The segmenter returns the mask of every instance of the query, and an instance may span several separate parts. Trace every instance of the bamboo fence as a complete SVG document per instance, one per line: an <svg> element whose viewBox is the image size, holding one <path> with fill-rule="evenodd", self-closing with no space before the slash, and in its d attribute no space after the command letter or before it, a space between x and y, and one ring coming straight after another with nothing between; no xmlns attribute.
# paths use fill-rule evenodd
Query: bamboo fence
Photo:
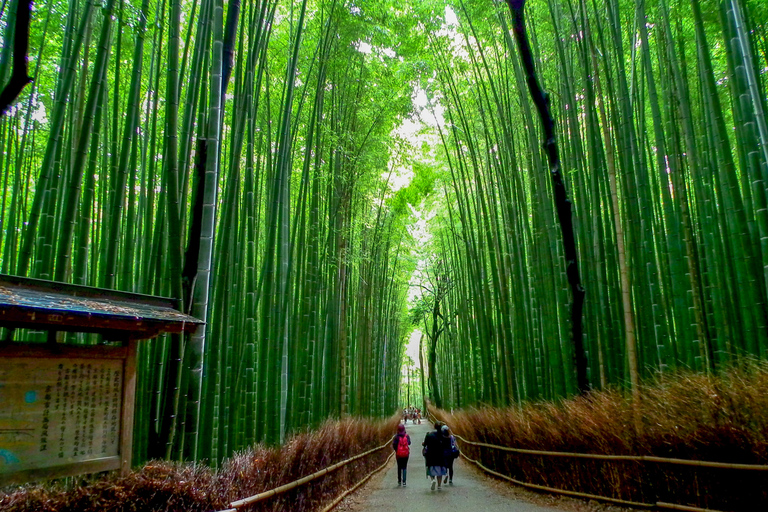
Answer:
<svg viewBox="0 0 768 512"><path fill-rule="evenodd" d="M243 499L231 502L228 509L223 510L218 512L235 512L240 508L278 495L294 489L339 469L348 464L371 454L379 451L391 445L391 441L387 441L384 445L367 451L345 460L341 461L309 475L297 480ZM376 469L350 489L344 492L322 511L327 512L337 505L344 497L356 489L371 477L386 466L391 459L391 454L386 462Z"/></svg>

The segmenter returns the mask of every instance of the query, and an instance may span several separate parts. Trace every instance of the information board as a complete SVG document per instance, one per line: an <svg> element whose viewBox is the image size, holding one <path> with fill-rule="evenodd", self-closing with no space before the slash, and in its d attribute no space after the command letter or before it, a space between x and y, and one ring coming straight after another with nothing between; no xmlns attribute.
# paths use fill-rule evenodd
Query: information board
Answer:
<svg viewBox="0 0 768 512"><path fill-rule="evenodd" d="M124 462L121 451L130 452L130 437L126 443L123 423L126 417L132 417L132 413L125 410L127 405L132 411L132 387L126 385L126 369L133 369L129 356L133 352L126 348L82 347L53 352L42 347L29 347L22 349L8 350L0 349L0 485L40 478L46 478L121 468ZM133 386L134 372L130 370L129 379Z"/></svg>

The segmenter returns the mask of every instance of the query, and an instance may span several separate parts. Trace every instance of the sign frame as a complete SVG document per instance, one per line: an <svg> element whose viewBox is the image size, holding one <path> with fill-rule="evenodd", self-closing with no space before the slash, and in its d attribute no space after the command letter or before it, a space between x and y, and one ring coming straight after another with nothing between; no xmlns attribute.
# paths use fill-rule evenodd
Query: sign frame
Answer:
<svg viewBox="0 0 768 512"><path fill-rule="evenodd" d="M87 460L51 466L45 466L0 474L0 486L72 476L89 473L117 470L124 476L130 471L131 465L136 384L136 363L137 341L132 339L126 342L124 346L80 346L57 344L0 344L0 364L9 359L27 358L42 359L58 362L62 360L79 359L122 360L122 400L119 421L118 452L116 456L96 458Z"/></svg>

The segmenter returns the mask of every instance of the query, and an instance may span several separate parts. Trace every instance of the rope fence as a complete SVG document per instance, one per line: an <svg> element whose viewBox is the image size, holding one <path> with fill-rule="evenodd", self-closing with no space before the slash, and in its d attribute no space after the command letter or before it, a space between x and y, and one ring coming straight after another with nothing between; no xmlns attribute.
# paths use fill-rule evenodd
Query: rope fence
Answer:
<svg viewBox="0 0 768 512"><path fill-rule="evenodd" d="M355 491L369 480L375 475L384 469L388 465L392 458L395 454L394 450L389 456L385 462L352 487L344 492L339 496L332 502L320 512L328 512L334 508L347 496Z"/></svg>
<svg viewBox="0 0 768 512"><path fill-rule="evenodd" d="M478 461L466 456L463 451L460 454L463 458L479 467L484 471L488 473L516 484L524 487L556 493L580 498L593 499L605 501L620 505L628 506L638 508L653 508L654 504L635 502L600 496L584 493L553 488L525 482L518 480L488 468Z"/></svg>
<svg viewBox="0 0 768 512"><path fill-rule="evenodd" d="M391 446L391 440L383 445L334 464L300 479L243 499L231 502L229 508L218 512L236 512L240 508L278 495L299 487L312 481L335 471L350 463ZM376 473L385 467L391 459L392 455L390 455L386 462L349 490L344 493L323 511L326 512L330 510L347 495L356 489Z"/></svg>
<svg viewBox="0 0 768 512"><path fill-rule="evenodd" d="M729 463L668 458L653 456L614 455L590 454L571 452L561 452L515 448L468 440L460 435L453 433L456 438L466 445L512 453L537 456L610 461L633 462L641 463L645 462L690 467L745 471L751 474L768 472L768 465ZM643 509L670 510L690 512L719 512L715 510L660 501L648 503L624 500L617 498L568 490L530 483L516 479L487 467L477 460L469 458L463 449L460 456L485 472L526 488L584 499L592 499L619 505ZM428 413L431 420L435 422L435 417Z"/></svg>
<svg viewBox="0 0 768 512"><path fill-rule="evenodd" d="M674 504L663 502L648 503L636 502L585 493L554 488L525 482L515 479L486 467L480 462L470 458L461 452L461 456L468 461L476 465L484 471L488 473L516 484L524 487L584 499L592 499L635 508L673 510L691 512L719 512L715 510L683 505Z"/></svg>
<svg viewBox="0 0 768 512"><path fill-rule="evenodd" d="M589 454L570 452L557 452L505 447L486 443L470 441L465 439L457 434L453 434L457 438L469 445L494 449L502 451L532 455L579 458L597 460L651 462L678 465L725 469L732 469L754 471L768 471L768 465L737 464L669 458L650 456L612 455Z"/></svg>

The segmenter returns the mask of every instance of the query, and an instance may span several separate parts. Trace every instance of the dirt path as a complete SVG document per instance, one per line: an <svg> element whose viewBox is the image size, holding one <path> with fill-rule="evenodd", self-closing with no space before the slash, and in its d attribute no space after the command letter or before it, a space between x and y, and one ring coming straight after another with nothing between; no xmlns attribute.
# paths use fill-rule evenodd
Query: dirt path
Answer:
<svg viewBox="0 0 768 512"><path fill-rule="evenodd" d="M455 472L453 484L434 491L430 490L430 480L426 478L424 461L421 455L421 444L427 432L431 430L432 426L424 422L420 425L406 425L407 431L411 438L411 455L408 466L407 487L398 487L397 482L397 470L393 458L388 467L376 476L359 491L342 502L336 510L340 512L437 512L563 512L620 512L624 509L528 492L511 486L501 481L489 478L462 459L456 459L454 466Z"/></svg>

